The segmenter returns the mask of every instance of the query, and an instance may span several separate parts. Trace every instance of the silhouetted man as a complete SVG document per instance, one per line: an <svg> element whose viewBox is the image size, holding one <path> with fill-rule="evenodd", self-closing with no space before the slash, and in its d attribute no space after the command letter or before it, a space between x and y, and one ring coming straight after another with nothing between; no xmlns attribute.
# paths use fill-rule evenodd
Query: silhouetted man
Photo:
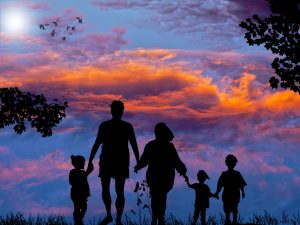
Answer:
<svg viewBox="0 0 300 225"><path fill-rule="evenodd" d="M92 161L99 148L100 144L102 144L102 150L99 163L100 167L99 177L101 178L102 190L102 197L108 215L102 220L101 225L104 225L112 222L111 207L110 184L111 178L115 178L115 188L117 196L115 205L117 212L116 225L121 225L121 219L125 203L124 190L125 179L129 177L129 155L128 140L130 143L132 148L137 162L139 161L139 153L134 131L133 126L129 123L121 120L124 109L124 104L120 101L114 100L110 106L111 108L112 119L104 122L99 127L97 137L90 154L89 162L89 166L92 166Z"/></svg>

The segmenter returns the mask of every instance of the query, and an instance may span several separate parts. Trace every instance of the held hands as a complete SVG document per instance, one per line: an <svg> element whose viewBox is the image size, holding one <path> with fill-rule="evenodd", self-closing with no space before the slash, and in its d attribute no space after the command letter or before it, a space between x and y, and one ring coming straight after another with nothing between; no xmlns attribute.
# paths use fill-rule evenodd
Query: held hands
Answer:
<svg viewBox="0 0 300 225"><path fill-rule="evenodd" d="M213 194L212 197L213 197L219 200L219 192L218 194L217 192Z"/></svg>
<svg viewBox="0 0 300 225"><path fill-rule="evenodd" d="M94 169L94 165L91 163L89 163L86 171L89 175Z"/></svg>
<svg viewBox="0 0 300 225"><path fill-rule="evenodd" d="M186 183L189 183L189 179L187 175L185 174L181 175L184 177Z"/></svg>
<svg viewBox="0 0 300 225"><path fill-rule="evenodd" d="M212 197L217 199L218 201L219 199L219 198L218 194L214 193L216 194L212 194Z"/></svg>
<svg viewBox="0 0 300 225"><path fill-rule="evenodd" d="M139 169L138 164L134 166L134 173L137 173Z"/></svg>

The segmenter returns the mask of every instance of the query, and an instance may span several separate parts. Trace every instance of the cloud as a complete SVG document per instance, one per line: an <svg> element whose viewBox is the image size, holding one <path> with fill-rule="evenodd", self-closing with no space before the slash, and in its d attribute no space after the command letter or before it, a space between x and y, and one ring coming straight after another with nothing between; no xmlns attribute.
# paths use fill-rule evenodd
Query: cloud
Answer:
<svg viewBox="0 0 300 225"><path fill-rule="evenodd" d="M36 10L46 10L50 8L48 3L35 3L29 0L21 0L19 1L3 1L5 2L1 3L1 7L5 8L10 7L25 7L29 9Z"/></svg>
<svg viewBox="0 0 300 225"><path fill-rule="evenodd" d="M21 184L25 186L30 187L65 177L71 167L69 162L67 162L61 151L55 151L50 153L43 156L36 160L24 160L16 158L6 165L2 165L0 171L0 177L1 188L5 189L9 189L13 187L17 186Z"/></svg>
<svg viewBox="0 0 300 225"><path fill-rule="evenodd" d="M254 0L256 1L243 1L237 0L233 1L223 0L195 1L191 0L187 1L148 1L144 0L136 1L129 0L123 1L115 0L111 1L101 0L92 2L102 10L116 9L119 10L123 9L138 10L148 10L152 16L135 21L132 22L140 27L148 27L162 31L169 32L174 32L181 35L193 34L195 42L206 43L204 46L210 45L210 47L227 48L240 47L236 39L237 38L242 36L242 32L238 25L241 21L255 13L265 16L269 13L268 7L266 1ZM213 38L214 41L209 41Z"/></svg>

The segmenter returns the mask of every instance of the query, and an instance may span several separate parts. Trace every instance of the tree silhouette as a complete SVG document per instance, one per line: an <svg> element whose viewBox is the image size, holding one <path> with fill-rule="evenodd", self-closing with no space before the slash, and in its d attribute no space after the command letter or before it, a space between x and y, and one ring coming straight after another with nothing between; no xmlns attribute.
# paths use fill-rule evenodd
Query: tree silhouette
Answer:
<svg viewBox="0 0 300 225"><path fill-rule="evenodd" d="M246 38L249 45L263 45L267 50L271 50L276 56L272 63L272 65L276 75L272 76L269 81L271 87L276 88L280 87L285 89L289 89L300 94L300 0L267 0L268 3L272 12L269 17L263 18L257 15L253 15L252 18L248 18L240 23L240 26L246 30L244 37Z"/></svg>
<svg viewBox="0 0 300 225"><path fill-rule="evenodd" d="M22 92L16 87L12 88L0 88L0 129L1 129L7 126L15 124L14 129L17 134L23 133L26 129L25 121L31 122L31 127L36 129L43 137L47 137L52 135L52 128L59 124L66 115L65 111L68 106L66 102L60 104L57 99L52 100L52 102L48 103L44 95L41 94L37 95L32 94L29 92Z"/></svg>

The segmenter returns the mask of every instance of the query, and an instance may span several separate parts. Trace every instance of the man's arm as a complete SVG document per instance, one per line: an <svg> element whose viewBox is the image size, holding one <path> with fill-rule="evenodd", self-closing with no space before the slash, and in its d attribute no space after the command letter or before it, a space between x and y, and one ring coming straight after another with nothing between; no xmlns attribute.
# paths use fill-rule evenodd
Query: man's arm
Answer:
<svg viewBox="0 0 300 225"><path fill-rule="evenodd" d="M101 130L101 126L100 124L97 136L94 144L91 150L90 156L89 159L89 164L92 164L92 162L97 152L100 145L101 144L102 144Z"/></svg>
<svg viewBox="0 0 300 225"><path fill-rule="evenodd" d="M215 195L217 198L220 192L223 187L223 173L222 173L218 180L216 193L215 194Z"/></svg>
<svg viewBox="0 0 300 225"><path fill-rule="evenodd" d="M139 156L139 152L137 143L133 127L131 126L130 130L129 141L135 156L136 160L137 164L138 163L140 158Z"/></svg>

